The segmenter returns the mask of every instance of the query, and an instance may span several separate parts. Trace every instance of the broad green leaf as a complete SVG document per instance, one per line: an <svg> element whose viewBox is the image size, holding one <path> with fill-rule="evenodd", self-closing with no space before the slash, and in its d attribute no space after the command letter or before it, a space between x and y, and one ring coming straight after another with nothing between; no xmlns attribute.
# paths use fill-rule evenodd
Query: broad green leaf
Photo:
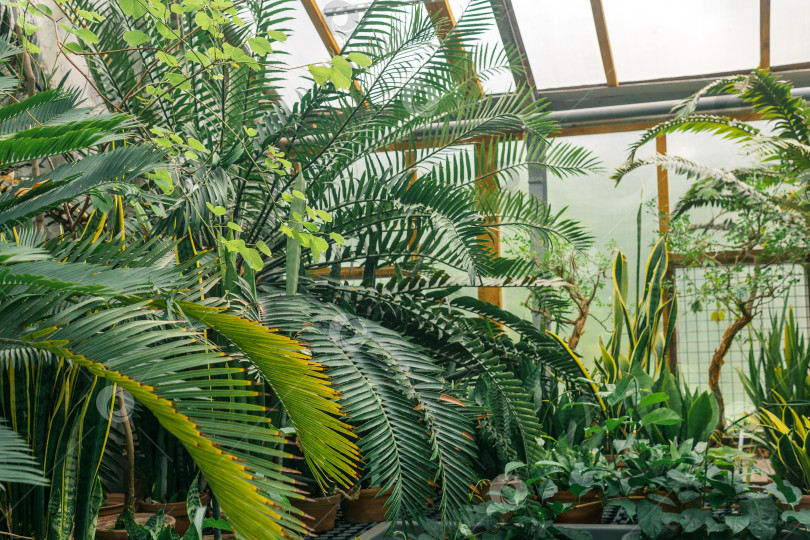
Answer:
<svg viewBox="0 0 810 540"><path fill-rule="evenodd" d="M258 55L263 57L273 52L272 47L270 43L266 38L259 36L256 37L248 38L248 43L251 49Z"/></svg>
<svg viewBox="0 0 810 540"><path fill-rule="evenodd" d="M312 75L315 82L323 87L330 79L332 70L328 67L315 65L309 65L308 69Z"/></svg>
<svg viewBox="0 0 810 540"><path fill-rule="evenodd" d="M193 137L189 137L187 141L187 145L192 149L202 153L207 153L208 151L204 145L199 141Z"/></svg>
<svg viewBox="0 0 810 540"><path fill-rule="evenodd" d="M124 14L137 19L141 17L147 13L145 3L140 0L118 0L119 5Z"/></svg>
<svg viewBox="0 0 810 540"><path fill-rule="evenodd" d="M79 29L75 29L74 32L79 38L86 42L91 44L95 44L99 42L99 39L94 32L86 28L81 28Z"/></svg>
<svg viewBox="0 0 810 540"><path fill-rule="evenodd" d="M663 528L663 511L662 507L646 499L644 499L638 502L636 511L639 525L643 532L650 538L657 538Z"/></svg>
<svg viewBox="0 0 810 540"><path fill-rule="evenodd" d="M283 32L276 30L269 30L267 33L269 37L277 41L281 42L285 42L287 39L287 35Z"/></svg>
<svg viewBox="0 0 810 540"><path fill-rule="evenodd" d="M348 60L353 62L361 67L366 68L372 65L372 61L370 57L362 53L357 52L353 52L348 55Z"/></svg>
<svg viewBox="0 0 810 540"><path fill-rule="evenodd" d="M651 405L663 402L668 400L669 398L668 394L661 392L645 395L640 401L638 407L639 409L643 409Z"/></svg>
<svg viewBox="0 0 810 540"><path fill-rule="evenodd" d="M273 255L270 249L266 244L266 243L260 240L256 244L257 248L264 254L269 257Z"/></svg>
<svg viewBox="0 0 810 540"><path fill-rule="evenodd" d="M667 408L658 408L642 416L641 421L641 425L645 426L652 425L673 425L682 421L682 420L679 414L672 410Z"/></svg>
<svg viewBox="0 0 810 540"><path fill-rule="evenodd" d="M142 31L138 30L132 30L124 33L123 38L129 45L134 47L142 44L149 41L150 37Z"/></svg>
<svg viewBox="0 0 810 540"><path fill-rule="evenodd" d="M243 230L238 224L229 221L227 224L227 227L233 230L238 232L242 232Z"/></svg>

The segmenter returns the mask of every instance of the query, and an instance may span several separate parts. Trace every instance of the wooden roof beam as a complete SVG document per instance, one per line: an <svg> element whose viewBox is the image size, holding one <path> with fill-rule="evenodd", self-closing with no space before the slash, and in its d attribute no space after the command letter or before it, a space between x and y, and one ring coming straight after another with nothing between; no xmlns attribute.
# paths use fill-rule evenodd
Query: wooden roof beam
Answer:
<svg viewBox="0 0 810 540"><path fill-rule="evenodd" d="M603 8L601 0L591 0L591 5L601 56L606 78L607 85L613 87L618 86L618 81L613 60L607 27Z"/></svg>

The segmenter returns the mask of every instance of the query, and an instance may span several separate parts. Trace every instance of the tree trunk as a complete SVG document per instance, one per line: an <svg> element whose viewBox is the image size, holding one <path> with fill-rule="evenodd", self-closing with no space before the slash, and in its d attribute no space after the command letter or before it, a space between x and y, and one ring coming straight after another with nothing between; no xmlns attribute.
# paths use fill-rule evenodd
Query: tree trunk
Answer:
<svg viewBox="0 0 810 540"><path fill-rule="evenodd" d="M737 318L725 331L722 337L721 342L714 354L709 369L709 387L716 398L718 404L720 416L718 425L718 429L723 429L724 425L724 402L722 393L719 387L719 380L724 360L737 334L752 321L752 316L749 311L743 310L742 315Z"/></svg>
<svg viewBox="0 0 810 540"><path fill-rule="evenodd" d="M127 511L134 515L136 508L135 479L135 456L134 439L123 388L119 386L117 389L116 398L118 402L119 412L124 429L126 447L127 467L125 471L125 504L122 512L116 521L115 529L124 529L124 523L123 518Z"/></svg>
<svg viewBox="0 0 810 540"><path fill-rule="evenodd" d="M579 315L574 323L571 335L568 344L571 349L575 349L584 333L584 326L588 319L589 307L587 304L584 308L580 307Z"/></svg>

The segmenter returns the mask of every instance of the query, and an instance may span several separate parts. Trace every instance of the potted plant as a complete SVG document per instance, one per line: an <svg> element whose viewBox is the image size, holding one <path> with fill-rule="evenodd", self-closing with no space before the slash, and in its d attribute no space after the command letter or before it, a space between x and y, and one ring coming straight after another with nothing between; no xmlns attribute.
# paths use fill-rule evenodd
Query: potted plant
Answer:
<svg viewBox="0 0 810 540"><path fill-rule="evenodd" d="M540 454L541 459L534 463L527 484L534 486L540 500L544 501L555 512L555 523L600 523L602 514L604 490L607 478L614 474L615 469L597 449L589 449L583 446L570 446L566 438L561 436L550 448L542 448Z"/></svg>
<svg viewBox="0 0 810 540"><path fill-rule="evenodd" d="M383 491L382 487L372 487L362 488L362 484L347 494L341 503L341 508L343 512L343 516L346 521L352 523L366 523L381 522L387 520L388 501L395 488L391 487Z"/></svg>

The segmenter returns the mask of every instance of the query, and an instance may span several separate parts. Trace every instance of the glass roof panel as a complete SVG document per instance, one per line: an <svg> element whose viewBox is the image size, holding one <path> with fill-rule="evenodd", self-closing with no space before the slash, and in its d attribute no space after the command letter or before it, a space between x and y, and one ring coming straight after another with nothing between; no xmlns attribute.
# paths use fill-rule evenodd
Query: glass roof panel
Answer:
<svg viewBox="0 0 810 540"><path fill-rule="evenodd" d="M759 2L755 0L681 0L677 2L666 0L602 0L617 75L619 82L705 74L752 69L759 64Z"/></svg>
<svg viewBox="0 0 810 540"><path fill-rule="evenodd" d="M810 4L805 0L781 0L771 3L771 64L775 66L798 63L810 62L810 33L807 28L810 17Z"/></svg>
<svg viewBox="0 0 810 540"><path fill-rule="evenodd" d="M330 57L307 13L300 2L292 2L293 7L289 15L291 19L285 23L285 29L288 33L288 40L283 43L274 43L274 49L280 52L287 52L283 59L289 69L277 84L281 87L277 90L285 104L289 106L298 101L303 92L309 89L313 84L306 66L313 63L328 61Z"/></svg>
<svg viewBox="0 0 810 540"><path fill-rule="evenodd" d="M321 8L328 26L338 43L342 47L361 19L365 10L371 3L367 0L316 0ZM514 79L508 70L497 70L479 69L483 87L486 93L502 93L514 88ZM499 31L492 16L492 24L482 29L481 43L490 51L494 49L503 49ZM449 3L455 19L460 18L471 0L450 0Z"/></svg>
<svg viewBox="0 0 810 540"><path fill-rule="evenodd" d="M536 0L513 0L515 14L537 87L543 89L596 84L605 84L605 78L589 0L542 1Z"/></svg>

